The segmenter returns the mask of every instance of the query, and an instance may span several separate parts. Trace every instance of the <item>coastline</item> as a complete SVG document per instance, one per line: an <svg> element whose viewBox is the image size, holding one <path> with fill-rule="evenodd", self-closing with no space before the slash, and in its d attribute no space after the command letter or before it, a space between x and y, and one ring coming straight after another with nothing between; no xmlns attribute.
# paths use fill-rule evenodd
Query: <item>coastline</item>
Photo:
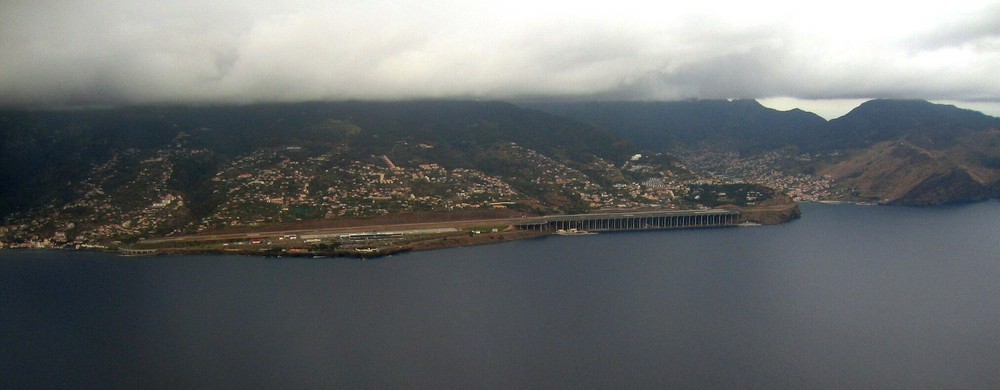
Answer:
<svg viewBox="0 0 1000 390"><path fill-rule="evenodd" d="M170 255L234 255L271 257L356 258L372 258L413 251L427 251L458 247L487 245L559 234L559 230L520 230L514 227L524 217L470 220L442 218L438 216L438 221L408 221L402 224L376 224L368 223L351 227L341 225L333 229L305 231L272 226L260 232L228 233L220 235L208 235L152 238L131 245L104 249L108 252L115 252L131 257ZM743 224L775 225L788 222L802 217L797 203L782 196L752 207L723 206L719 209L741 212L740 218L728 227ZM354 235L371 236L363 240L342 239ZM692 226L671 229L692 229L705 227ZM330 241L335 237L341 237L336 241Z"/></svg>
<svg viewBox="0 0 1000 390"><path fill-rule="evenodd" d="M233 242L238 239L227 236L211 236L165 237L146 240L132 245L96 250L119 253L123 256L133 257L171 255L228 255L273 257L352 258L374 258L401 253L493 244L558 235L558 230L518 230L510 218L491 220L444 220L392 225L365 225L350 227L342 226L335 229L336 233L324 233L327 238L335 235L392 235L392 239L373 238L362 241L347 241L317 245L320 240L304 240L305 233L286 233L292 230L277 230L273 228L265 232L248 232L241 235L243 241ZM741 216L732 226L745 223L772 225L784 223L800 218L802 213L797 204L789 199L780 198L752 207L725 206L721 209L740 210ZM444 232L422 233L410 229L406 236L401 231L418 227L427 230L432 227ZM318 237L324 235L314 231L310 233ZM700 227L681 227L680 229L695 229Z"/></svg>

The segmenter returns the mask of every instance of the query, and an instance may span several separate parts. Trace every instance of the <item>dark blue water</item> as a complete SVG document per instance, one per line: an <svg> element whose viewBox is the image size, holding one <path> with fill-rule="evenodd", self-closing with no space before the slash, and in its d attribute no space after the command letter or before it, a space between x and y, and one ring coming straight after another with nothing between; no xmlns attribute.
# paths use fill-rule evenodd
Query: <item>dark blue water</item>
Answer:
<svg viewBox="0 0 1000 390"><path fill-rule="evenodd" d="M96 253L0 251L0 388L853 388L999 388L1000 379L1000 201L960 206L915 208L803 205L804 219L780 226L554 237L489 246L407 254L363 262L345 259L277 259L238 257L181 257L125 258Z"/></svg>

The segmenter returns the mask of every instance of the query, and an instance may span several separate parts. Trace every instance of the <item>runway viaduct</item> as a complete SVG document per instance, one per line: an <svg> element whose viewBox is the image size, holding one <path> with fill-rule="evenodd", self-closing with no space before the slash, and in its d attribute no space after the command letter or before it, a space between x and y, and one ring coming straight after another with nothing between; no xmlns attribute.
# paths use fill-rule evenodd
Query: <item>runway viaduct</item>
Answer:
<svg viewBox="0 0 1000 390"><path fill-rule="evenodd" d="M626 213L600 213L565 215L556 215L540 217L527 218L513 224L517 229L524 230L547 231L569 230L573 229L592 232L609 231L653 230L662 229L713 227L736 225L740 219L740 211L712 209L710 210L649 211Z"/></svg>

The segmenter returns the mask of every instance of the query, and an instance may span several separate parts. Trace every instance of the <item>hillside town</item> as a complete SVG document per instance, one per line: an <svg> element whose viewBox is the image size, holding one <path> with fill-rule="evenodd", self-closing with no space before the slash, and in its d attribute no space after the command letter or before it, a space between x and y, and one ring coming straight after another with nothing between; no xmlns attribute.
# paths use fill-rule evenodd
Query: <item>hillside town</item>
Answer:
<svg viewBox="0 0 1000 390"><path fill-rule="evenodd" d="M857 201L858 195L853 189L833 182L831 177L803 172L803 167L809 167L816 160L827 157L821 154L792 154L780 151L772 151L750 156L744 156L736 152L705 149L696 151L682 151L678 153L691 169L699 173L703 183L719 184L743 182L764 185L791 196L795 201L813 202L830 201Z"/></svg>
<svg viewBox="0 0 1000 390"><path fill-rule="evenodd" d="M308 220L375 216L408 211L444 211L509 208L530 213L556 213L639 208L684 209L705 208L703 199L688 196L693 186L745 183L763 184L805 202L832 199L848 193L825 178L804 174L789 174L774 168L789 156L772 153L747 158L731 153L705 151L679 154L683 161L671 164L658 160L658 156L635 154L619 164L598 158L583 166L574 167L515 143L499 143L488 152L506 175L491 174L465 167L448 167L429 161L395 161L387 153L362 160L351 159L341 148L318 154L308 152L296 144L262 149L235 159L213 175L210 195L219 200L215 208L199 216L182 193L171 189L177 163L209 152L184 145L183 133L178 142L149 156L133 149L114 154L107 162L94 166L88 178L75 186L76 198L64 205L52 205L24 214L9 216L0 230L0 240L5 248L106 248L145 238L189 234L238 227L257 227ZM433 149L433 145L400 144L400 148Z"/></svg>

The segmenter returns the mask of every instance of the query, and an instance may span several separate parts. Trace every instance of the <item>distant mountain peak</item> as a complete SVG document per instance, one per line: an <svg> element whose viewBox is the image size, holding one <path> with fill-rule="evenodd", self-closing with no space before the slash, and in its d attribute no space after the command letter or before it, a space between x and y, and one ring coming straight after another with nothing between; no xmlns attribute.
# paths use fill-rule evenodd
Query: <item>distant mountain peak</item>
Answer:
<svg viewBox="0 0 1000 390"><path fill-rule="evenodd" d="M911 135L940 140L954 138L959 132L992 129L1000 129L1000 118L992 117L976 111L959 108L953 105L937 104L925 100L875 99L862 104L842 117L830 121L832 130L829 141L844 146L855 146L870 145L878 142L895 139L907 135Z"/></svg>
<svg viewBox="0 0 1000 390"><path fill-rule="evenodd" d="M960 108L954 105L933 103L929 101L921 99L874 99L862 103L843 117L854 115L879 113L877 114L893 113L897 116L903 114L922 117L938 117L942 115L965 115L969 118L979 117L994 118L980 112L972 110Z"/></svg>

